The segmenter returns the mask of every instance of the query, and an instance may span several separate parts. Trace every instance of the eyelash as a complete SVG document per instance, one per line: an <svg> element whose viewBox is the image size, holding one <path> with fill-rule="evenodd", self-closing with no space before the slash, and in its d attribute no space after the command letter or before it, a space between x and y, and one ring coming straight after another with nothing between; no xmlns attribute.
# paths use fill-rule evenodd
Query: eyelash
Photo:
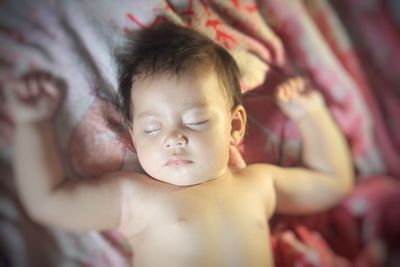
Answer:
<svg viewBox="0 0 400 267"><path fill-rule="evenodd" d="M185 124L190 126L191 125L201 125L206 123L207 122L209 121L207 120L203 120L205 121L202 121L194 123L187 123Z"/></svg>
<svg viewBox="0 0 400 267"><path fill-rule="evenodd" d="M155 129L151 130L144 130L145 135L146 134L150 134L156 131L160 130L161 129Z"/></svg>
<svg viewBox="0 0 400 267"><path fill-rule="evenodd" d="M208 120L203 120L205 121L202 121L194 123L187 123L184 125L191 126L199 126L204 124L208 122ZM161 129L155 129L153 130L144 130L145 135L146 134L150 134L159 130Z"/></svg>

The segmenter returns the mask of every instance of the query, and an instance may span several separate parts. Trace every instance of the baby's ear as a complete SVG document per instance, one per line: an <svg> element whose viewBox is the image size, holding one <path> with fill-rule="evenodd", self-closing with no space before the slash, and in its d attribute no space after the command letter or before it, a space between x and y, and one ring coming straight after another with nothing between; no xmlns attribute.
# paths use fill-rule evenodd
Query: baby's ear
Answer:
<svg viewBox="0 0 400 267"><path fill-rule="evenodd" d="M247 116L246 118L246 112L243 106L242 105L238 105L233 108L232 107L231 114L232 117L231 122L231 144L235 146L239 144L243 137L245 132Z"/></svg>

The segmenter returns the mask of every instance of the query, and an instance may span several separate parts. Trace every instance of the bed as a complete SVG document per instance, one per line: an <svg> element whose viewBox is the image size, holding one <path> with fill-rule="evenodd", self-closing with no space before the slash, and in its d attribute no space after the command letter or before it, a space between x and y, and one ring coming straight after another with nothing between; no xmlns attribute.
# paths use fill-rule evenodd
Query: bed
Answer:
<svg viewBox="0 0 400 267"><path fill-rule="evenodd" d="M68 177L79 179L96 176L107 171L136 170L140 168L129 137L116 107L117 69L114 55L127 33L168 20L193 28L209 36L229 50L237 61L241 70L245 106L249 114L246 137L240 147L241 154L247 163L265 162L286 166L298 166L302 164L300 157L301 144L297 127L281 113L273 102L274 87L288 78L297 75L305 76L315 88L324 95L332 115L349 143L357 179L354 191L337 206L326 212L309 216L275 216L271 222L274 253L277 266L400 266L400 159L400 127L398 118L400 109L400 6L396 1L372 0L367 1L345 0L332 1L324 0L211 0L139 1L135 0L103 1L0 0L0 89L10 79L32 69L48 70L66 81L68 93L55 122L58 145ZM39 226L29 219L20 204L16 195L11 171L13 124L4 105L4 97L0 90L0 266L130 266L129 259L133 253L118 231L94 232L80 234Z"/></svg>

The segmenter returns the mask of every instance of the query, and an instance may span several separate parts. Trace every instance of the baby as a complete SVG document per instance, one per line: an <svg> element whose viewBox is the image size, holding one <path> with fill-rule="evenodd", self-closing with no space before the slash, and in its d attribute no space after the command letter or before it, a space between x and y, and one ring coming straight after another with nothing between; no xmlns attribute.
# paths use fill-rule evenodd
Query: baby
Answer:
<svg viewBox="0 0 400 267"><path fill-rule="evenodd" d="M277 88L276 101L284 113L298 124L303 140L302 158L307 168L287 168L266 164L257 164L235 168L229 167L230 152L240 143L245 131L247 113L241 104L238 67L228 52L206 37L189 29L169 24L163 24L157 27L140 31L119 55L121 64L119 91L122 99L121 106L139 161L146 174L126 172L109 173L97 178L72 181L65 178L54 140L52 118L62 98L62 91L53 78L45 73L29 74L9 85L6 92L8 104L15 122L14 167L17 187L22 201L33 220L47 225L80 231L118 228L129 241L134 251L133 266L156 266L192 267L199 266L273 266L269 233L268 220L274 212L290 214L304 214L324 210L336 204L352 189L353 173L349 152L343 137L330 116L319 93L314 90L306 90L304 81L300 78L293 78Z"/></svg>

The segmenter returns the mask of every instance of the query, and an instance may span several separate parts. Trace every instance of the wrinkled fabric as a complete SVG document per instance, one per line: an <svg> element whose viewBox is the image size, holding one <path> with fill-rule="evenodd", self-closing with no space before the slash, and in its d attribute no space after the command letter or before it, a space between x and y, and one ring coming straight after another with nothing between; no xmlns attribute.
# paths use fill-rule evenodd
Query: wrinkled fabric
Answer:
<svg viewBox="0 0 400 267"><path fill-rule="evenodd" d="M276 216L271 224L275 258L278 266L395 266L400 264L399 237L399 188L400 162L399 157L400 135L399 116L400 42L399 37L400 7L395 0L340 0L330 2L326 0L215 0L137 1L133 0L103 1L0 0L0 90L10 80L27 71L35 69L47 70L66 81L68 93L55 121L57 140L67 175L73 179L96 176L108 171L136 170L140 167L129 136L117 108L117 66L114 56L129 32L148 27L165 20L171 20L206 34L231 52L240 67L244 104L248 112L247 132L240 149L247 164L261 162L287 166L301 166L301 141L297 127L274 104L274 91L276 86L287 78L297 75L305 76L310 84L324 95L327 105L349 144L357 177L357 184L352 194L336 207L325 213L303 217ZM117 232L77 234L36 226L25 216L14 193L1 194L0 205L2 241L0 248L6 251L3 262L32 267L34 262L47 263L52 266L129 266L129 257L133 254ZM11 181L12 175L9 171L13 126L0 91L0 154L3 168L0 179ZM32 240L39 233L47 238L38 244Z"/></svg>

